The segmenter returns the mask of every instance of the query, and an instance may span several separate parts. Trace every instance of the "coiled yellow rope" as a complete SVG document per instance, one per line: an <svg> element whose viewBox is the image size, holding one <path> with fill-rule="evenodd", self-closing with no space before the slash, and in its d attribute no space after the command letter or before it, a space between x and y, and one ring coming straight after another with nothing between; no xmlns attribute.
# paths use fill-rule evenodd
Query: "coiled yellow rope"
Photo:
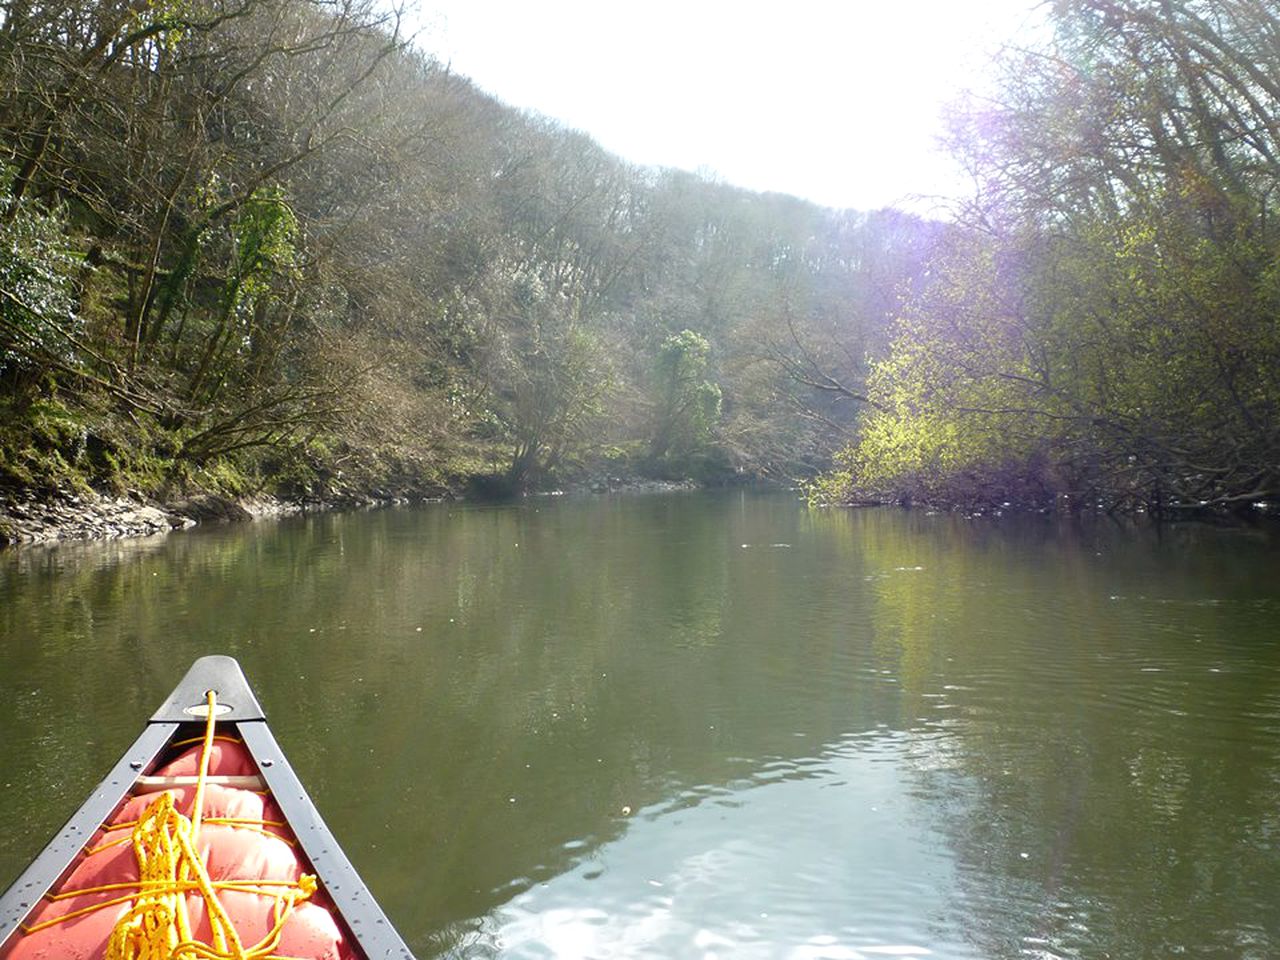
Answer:
<svg viewBox="0 0 1280 960"><path fill-rule="evenodd" d="M211 690L206 695L208 714L191 817L187 818L176 809L172 792L162 792L135 823L130 840L138 863L139 881L109 884L54 894L52 899L119 890L134 891L23 929L30 933L106 907L133 901L133 905L116 923L108 942L104 960L289 960L273 954L294 905L310 897L316 889L316 877L305 874L295 881L212 881L196 844L202 822L233 822L231 818L203 818L204 790L214 737L217 695ZM273 927L259 943L246 947L218 897L219 890L240 890L274 897ZM186 900L191 890L202 894L212 933L212 944L194 940Z"/></svg>

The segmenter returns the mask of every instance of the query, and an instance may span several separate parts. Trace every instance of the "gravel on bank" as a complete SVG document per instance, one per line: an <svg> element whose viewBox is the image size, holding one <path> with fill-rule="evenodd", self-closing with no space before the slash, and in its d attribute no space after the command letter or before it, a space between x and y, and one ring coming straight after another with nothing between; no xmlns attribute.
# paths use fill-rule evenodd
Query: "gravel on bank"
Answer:
<svg viewBox="0 0 1280 960"><path fill-rule="evenodd" d="M233 499L207 494L169 502L156 502L137 497L124 497L94 494L62 495L52 498L37 498L28 494L7 498L0 494L0 546L78 540L102 540L156 535L208 523L242 522L254 519L337 509L366 508L440 500L445 497L437 490L429 495L342 497L329 501L293 502L266 495L251 498ZM641 479L599 478L561 490L549 491L541 495L666 493L699 489L699 485L691 481L668 481Z"/></svg>
<svg viewBox="0 0 1280 960"><path fill-rule="evenodd" d="M0 501L0 544L38 543L65 540L110 539L153 535L186 528L211 520L235 520L248 519L256 515L251 505L211 496L200 497L171 504L162 504L131 497L117 497L93 494L73 494L50 498L18 498ZM263 504L263 512L285 512L284 505Z"/></svg>

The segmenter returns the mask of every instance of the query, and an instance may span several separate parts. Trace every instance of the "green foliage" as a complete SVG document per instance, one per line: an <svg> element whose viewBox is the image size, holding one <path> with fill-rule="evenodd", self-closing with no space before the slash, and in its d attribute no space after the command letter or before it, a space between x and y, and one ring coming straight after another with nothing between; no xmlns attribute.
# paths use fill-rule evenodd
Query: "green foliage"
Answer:
<svg viewBox="0 0 1280 960"><path fill-rule="evenodd" d="M249 495L257 491L259 485L250 473L234 458L222 458L200 469L198 479L200 488L224 496L235 498Z"/></svg>
<svg viewBox="0 0 1280 960"><path fill-rule="evenodd" d="M74 361L73 338L78 327L73 282L74 273L83 263L70 252L63 214L58 210L46 213L30 200L13 198L11 191L13 180L12 170L0 177L0 377L14 369L30 373L55 363Z"/></svg>
<svg viewBox="0 0 1280 960"><path fill-rule="evenodd" d="M651 459L656 463L666 462L668 466L705 453L712 440L721 413L722 391L718 384L704 378L708 369L711 345L705 337L689 329L667 337L660 346L655 364L653 380L656 413L650 450Z"/></svg>
<svg viewBox="0 0 1280 960"><path fill-rule="evenodd" d="M485 369L493 395L491 410L501 424L513 451L501 486L517 492L562 466L575 444L586 440L603 410L603 400L612 382L612 373L599 337L580 320L581 306L573 297L555 294L539 277L523 271L511 276L498 303L505 316L502 331L491 341Z"/></svg>
<svg viewBox="0 0 1280 960"><path fill-rule="evenodd" d="M276 277L297 277L299 223L281 186L257 189L240 207L231 228L234 247L232 270L227 282L227 297L232 309L255 305L271 293Z"/></svg>
<svg viewBox="0 0 1280 960"><path fill-rule="evenodd" d="M57 399L22 402L20 410L12 400L0 405L0 488L46 491L62 489L85 490L87 485L78 465L84 460L87 432L82 420Z"/></svg>
<svg viewBox="0 0 1280 960"><path fill-rule="evenodd" d="M159 42L166 52L173 53L177 47L189 34L189 22L194 11L191 3L186 0L149 0L145 7L137 12L135 22L139 28L160 27Z"/></svg>

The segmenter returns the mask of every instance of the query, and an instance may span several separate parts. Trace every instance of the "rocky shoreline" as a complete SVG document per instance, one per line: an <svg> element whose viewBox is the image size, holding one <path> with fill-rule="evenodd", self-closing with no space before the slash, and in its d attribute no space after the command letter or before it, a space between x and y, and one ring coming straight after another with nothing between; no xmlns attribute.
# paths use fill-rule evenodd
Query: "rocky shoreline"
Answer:
<svg viewBox="0 0 1280 960"><path fill-rule="evenodd" d="M66 541L103 540L150 536L188 529L200 524L243 522L263 518L340 509L386 506L411 502L405 497L292 502L269 496L234 500L214 495L202 495L170 503L159 503L138 498L97 495L72 495L53 499L18 499L0 502L0 547Z"/></svg>
<svg viewBox="0 0 1280 960"><path fill-rule="evenodd" d="M117 497L89 494L43 498L25 497L0 502L0 546L70 540L111 539L146 536L184 529L212 520L232 521L250 519L258 514L256 501L243 503L212 496L199 497L170 504L163 504L132 497ZM262 502L260 515L290 512L288 505L276 502Z"/></svg>
<svg viewBox="0 0 1280 960"><path fill-rule="evenodd" d="M342 497L331 500L288 501L270 495L234 500L209 493L172 502L157 502L138 497L123 497L93 494L39 498L29 495L0 500L0 547L66 541L105 540L159 535L208 523L226 523L333 510L373 508L443 500L441 495L409 497L401 496ZM652 493L695 490L699 485L689 481L627 480L611 478L538 495L549 496L581 494Z"/></svg>

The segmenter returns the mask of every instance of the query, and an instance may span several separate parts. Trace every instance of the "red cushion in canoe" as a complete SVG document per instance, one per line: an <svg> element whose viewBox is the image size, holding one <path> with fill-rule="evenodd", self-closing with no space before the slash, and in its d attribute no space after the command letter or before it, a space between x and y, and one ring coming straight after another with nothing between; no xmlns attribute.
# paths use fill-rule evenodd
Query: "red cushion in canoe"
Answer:
<svg viewBox="0 0 1280 960"><path fill-rule="evenodd" d="M205 788L203 817L207 820L218 818L233 818L245 820L266 821L270 824L283 823L284 817L275 801L266 794L209 784ZM111 818L110 823L117 824L136 821L157 797L158 792L137 795L129 800L116 815ZM190 818L195 798L195 787L177 787L166 790L174 796L176 810ZM262 828L268 832L292 839L292 834L285 828L268 825Z"/></svg>
<svg viewBox="0 0 1280 960"><path fill-rule="evenodd" d="M295 848L281 838L241 827L209 823L202 826L198 845L213 880L296 880L304 871ZM126 901L33 933L15 936L0 952L0 960L100 960L115 922L131 907ZM287 921L277 954L317 960L350 960L358 955L345 941L321 891L309 902L299 903ZM60 887L63 891L138 880L137 863L130 843L125 843L83 857ZM253 945L263 938L272 926L273 897L230 889L218 895L245 944ZM256 793L210 785L205 790L204 816L278 820L282 818L274 802ZM121 895L121 891L103 892L41 903L26 922L30 926ZM235 744L218 744L219 774L255 773L251 759ZM130 799L110 821L117 824L134 820L157 798L154 792ZM210 930L202 897L188 895L188 911L197 936L208 941ZM177 809L189 815L194 788L172 789ZM131 835L128 829L99 833L88 848ZM197 762L184 755L163 770L163 775L184 775L183 762Z"/></svg>
<svg viewBox="0 0 1280 960"><path fill-rule="evenodd" d="M243 744L231 741L215 739L210 752L209 775L234 776L254 775L259 772L247 749ZM199 761L203 744L197 743L190 746L176 758L155 771L156 776L193 776L199 774Z"/></svg>

